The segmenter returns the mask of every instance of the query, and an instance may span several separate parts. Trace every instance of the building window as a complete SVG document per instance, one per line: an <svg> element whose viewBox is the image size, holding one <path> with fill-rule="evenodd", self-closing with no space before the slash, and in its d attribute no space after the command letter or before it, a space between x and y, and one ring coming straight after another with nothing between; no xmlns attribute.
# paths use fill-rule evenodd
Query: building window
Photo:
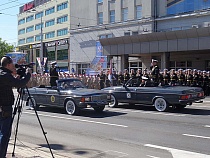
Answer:
<svg viewBox="0 0 210 158"><path fill-rule="evenodd" d="M130 36L130 32L124 32L124 36Z"/></svg>
<svg viewBox="0 0 210 158"><path fill-rule="evenodd" d="M132 35L138 35L138 31L132 31Z"/></svg>
<svg viewBox="0 0 210 158"><path fill-rule="evenodd" d="M47 15L51 14L55 12L55 7L51 7L53 8L50 8L45 11L45 15Z"/></svg>
<svg viewBox="0 0 210 158"><path fill-rule="evenodd" d="M57 11L59 11L67 8L68 6L68 2L67 2L57 5Z"/></svg>
<svg viewBox="0 0 210 158"><path fill-rule="evenodd" d="M139 5L137 6L136 7L136 19L141 19L142 17L142 7L143 6Z"/></svg>
<svg viewBox="0 0 210 158"><path fill-rule="evenodd" d="M110 13L110 23L114 23L115 21L115 10L111 10Z"/></svg>
<svg viewBox="0 0 210 158"><path fill-rule="evenodd" d="M33 31L34 31L34 26L31 26L26 28L26 33Z"/></svg>
<svg viewBox="0 0 210 158"><path fill-rule="evenodd" d="M33 20L34 19L34 15L30 15L32 16L29 16L26 18L26 22L29 22Z"/></svg>
<svg viewBox="0 0 210 158"><path fill-rule="evenodd" d="M87 69L91 66L88 64L79 64L77 65L78 69L78 74L85 74Z"/></svg>
<svg viewBox="0 0 210 158"><path fill-rule="evenodd" d="M35 37L35 41L41 41L41 35L36 35Z"/></svg>
<svg viewBox="0 0 210 158"><path fill-rule="evenodd" d="M51 32L49 32L45 34L45 39L47 39L55 37L55 31Z"/></svg>
<svg viewBox="0 0 210 158"><path fill-rule="evenodd" d="M122 21L127 21L128 19L128 8L123 8L122 11Z"/></svg>
<svg viewBox="0 0 210 158"><path fill-rule="evenodd" d="M57 18L57 22L58 24L68 21L68 16L67 15Z"/></svg>
<svg viewBox="0 0 210 158"><path fill-rule="evenodd" d="M37 19L43 17L43 12L38 12L40 13L35 14L35 19Z"/></svg>
<svg viewBox="0 0 210 158"><path fill-rule="evenodd" d="M25 29L22 29L18 31L18 35L24 34L25 33Z"/></svg>
<svg viewBox="0 0 210 158"><path fill-rule="evenodd" d="M24 19L20 19L18 22L18 25L24 24L25 22L25 17Z"/></svg>
<svg viewBox="0 0 210 158"><path fill-rule="evenodd" d="M112 38L113 36L113 34L102 34L104 35L99 35L99 39L108 38Z"/></svg>
<svg viewBox="0 0 210 158"><path fill-rule="evenodd" d="M35 30L37 30L41 29L41 23L35 25ZM43 22L42 24L42 29L43 27Z"/></svg>
<svg viewBox="0 0 210 158"><path fill-rule="evenodd" d="M52 61L55 60L55 51L50 51L48 52L47 53L47 57L48 61Z"/></svg>
<svg viewBox="0 0 210 158"><path fill-rule="evenodd" d="M21 45L21 44L25 44L25 38L23 39L18 40L18 44Z"/></svg>
<svg viewBox="0 0 210 158"><path fill-rule="evenodd" d="M45 27L53 26L55 24L55 20L54 19L49 21L48 20L45 24Z"/></svg>
<svg viewBox="0 0 210 158"><path fill-rule="evenodd" d="M67 28L63 29L57 30L57 36L62 36L68 34L68 29Z"/></svg>
<svg viewBox="0 0 210 158"><path fill-rule="evenodd" d="M29 37L26 39L26 43L29 43L34 42L34 37Z"/></svg>
<svg viewBox="0 0 210 158"><path fill-rule="evenodd" d="M98 0L98 3L103 3L103 0Z"/></svg>
<svg viewBox="0 0 210 158"><path fill-rule="evenodd" d="M101 12L102 13L98 13L98 24L103 24L103 13Z"/></svg>
<svg viewBox="0 0 210 158"><path fill-rule="evenodd" d="M66 50L58 50L57 53L57 60L68 60L68 49L64 49Z"/></svg>
<svg viewBox="0 0 210 158"><path fill-rule="evenodd" d="M182 69L192 68L192 61L170 61L170 69L176 69L177 70L181 68Z"/></svg>

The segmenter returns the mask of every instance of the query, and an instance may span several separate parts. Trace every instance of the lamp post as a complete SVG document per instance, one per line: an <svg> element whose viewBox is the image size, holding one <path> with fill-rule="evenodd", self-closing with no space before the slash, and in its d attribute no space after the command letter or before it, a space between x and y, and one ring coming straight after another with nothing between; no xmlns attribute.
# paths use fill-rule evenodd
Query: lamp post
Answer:
<svg viewBox="0 0 210 158"><path fill-rule="evenodd" d="M40 54L39 55L40 59L40 63L39 68L40 66L40 72L42 76L43 74L44 70L43 72L44 67L43 52L43 25L42 27L43 19L42 18L43 14L42 14L40 19L41 21L41 25L40 30L41 28L40 33L40 37L41 35L40 42L40 46L41 44L40 49ZM38 11L36 9L32 9L32 10L26 12L33 13L34 12L35 13Z"/></svg>
<svg viewBox="0 0 210 158"><path fill-rule="evenodd" d="M42 15L41 17L41 34L40 32L41 39L41 43L40 56L40 64L41 62L40 69L41 75L43 75L44 64L43 57L43 33L42 20Z"/></svg>

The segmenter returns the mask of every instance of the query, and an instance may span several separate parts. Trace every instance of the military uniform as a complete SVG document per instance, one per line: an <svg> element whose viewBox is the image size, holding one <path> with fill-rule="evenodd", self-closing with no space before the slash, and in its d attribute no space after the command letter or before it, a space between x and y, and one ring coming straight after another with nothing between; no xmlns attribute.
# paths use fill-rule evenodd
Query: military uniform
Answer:
<svg viewBox="0 0 210 158"><path fill-rule="evenodd" d="M56 81L57 80L59 79L59 76L55 66L56 62L53 62L51 63L52 67L50 69L50 83L51 87L56 86L57 86Z"/></svg>
<svg viewBox="0 0 210 158"><path fill-rule="evenodd" d="M100 89L103 89L105 85L105 83L106 75L101 72L102 73L98 75L99 81Z"/></svg>
<svg viewBox="0 0 210 158"><path fill-rule="evenodd" d="M163 82L162 81L163 85L169 85L170 77L169 73L167 72L162 75L163 80L162 78Z"/></svg>

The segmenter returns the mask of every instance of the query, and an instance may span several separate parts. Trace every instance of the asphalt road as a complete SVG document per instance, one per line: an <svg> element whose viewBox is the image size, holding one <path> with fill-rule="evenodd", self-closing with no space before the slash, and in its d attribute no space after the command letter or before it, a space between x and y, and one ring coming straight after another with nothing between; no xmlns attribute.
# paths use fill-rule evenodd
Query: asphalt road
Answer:
<svg viewBox="0 0 210 158"><path fill-rule="evenodd" d="M119 108L109 108L107 107L103 113L97 113L90 109L83 110L79 116L74 116L66 115L64 109L41 107L38 113L38 118L33 110L29 110L24 106L20 117L17 140L19 142L26 142L36 144L42 147L47 147L45 138L38 121L39 116L44 129L47 133L48 140L52 149L56 150L57 153L61 153L65 155L69 153L82 156L88 158L119 158L123 157L128 158L204 158L210 158L210 97L205 99L204 98L204 103L195 103L180 112L170 109L169 112L156 112L153 107L143 106L139 106L129 107L129 105L124 104ZM13 126L13 138L14 136L14 132L17 125L17 114Z"/></svg>

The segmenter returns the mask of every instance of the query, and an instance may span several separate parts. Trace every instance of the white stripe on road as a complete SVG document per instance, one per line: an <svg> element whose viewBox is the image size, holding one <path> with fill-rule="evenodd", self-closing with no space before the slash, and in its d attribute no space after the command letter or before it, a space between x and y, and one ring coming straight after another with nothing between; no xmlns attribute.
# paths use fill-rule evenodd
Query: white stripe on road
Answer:
<svg viewBox="0 0 210 158"><path fill-rule="evenodd" d="M182 135L190 137L193 137L206 139L210 139L210 137L204 136L195 135L187 134L182 134Z"/></svg>
<svg viewBox="0 0 210 158"><path fill-rule="evenodd" d="M158 157L152 156L150 155L145 155L152 158L160 158Z"/></svg>
<svg viewBox="0 0 210 158"><path fill-rule="evenodd" d="M179 116L177 117L182 116L187 116L184 114L174 114L170 113L156 112L141 111L137 110L132 110L124 109L126 110L118 109L120 110L116 109L118 110L113 110L111 111L120 112L129 112L136 113L151 114L158 115L173 116Z"/></svg>
<svg viewBox="0 0 210 158"><path fill-rule="evenodd" d="M173 158L210 158L210 155L203 154L194 152L187 151L183 150L179 150L177 149L171 148L160 146L149 144L145 144L144 146L153 148L166 150L172 154Z"/></svg>
<svg viewBox="0 0 210 158"><path fill-rule="evenodd" d="M50 117L54 118L63 119L77 121L91 123L100 124L104 125L115 126L120 127L127 128L128 126L117 124L108 123L104 122L100 122L87 120L78 119L72 118L62 117L49 115L41 114L40 113L37 115L41 116ZM33 114L33 115L36 113L24 112L25 113L29 114Z"/></svg>
<svg viewBox="0 0 210 158"><path fill-rule="evenodd" d="M210 125L205 125L204 127L210 128Z"/></svg>

